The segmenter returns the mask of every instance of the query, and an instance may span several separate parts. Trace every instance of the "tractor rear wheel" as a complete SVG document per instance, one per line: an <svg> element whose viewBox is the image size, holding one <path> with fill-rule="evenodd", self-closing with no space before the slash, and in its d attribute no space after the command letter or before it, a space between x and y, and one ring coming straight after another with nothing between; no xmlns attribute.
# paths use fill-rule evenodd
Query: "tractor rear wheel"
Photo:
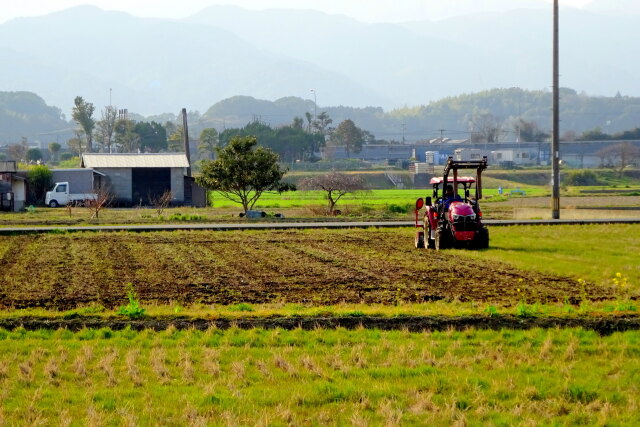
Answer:
<svg viewBox="0 0 640 427"><path fill-rule="evenodd" d="M435 240L434 245L436 250L448 249L448 240L447 231L439 227L436 231L435 236Z"/></svg>
<svg viewBox="0 0 640 427"><path fill-rule="evenodd" d="M429 221L427 220L425 225L426 225L425 229L427 234L426 235L426 239L427 247L430 249L435 249L435 240L431 238L431 229Z"/></svg>

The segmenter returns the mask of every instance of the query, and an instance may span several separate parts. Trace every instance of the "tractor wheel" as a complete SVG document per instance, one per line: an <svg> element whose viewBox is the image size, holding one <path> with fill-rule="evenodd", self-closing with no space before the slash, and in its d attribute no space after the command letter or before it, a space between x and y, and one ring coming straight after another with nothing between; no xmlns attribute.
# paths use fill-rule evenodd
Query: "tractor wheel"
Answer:
<svg viewBox="0 0 640 427"><path fill-rule="evenodd" d="M417 232L415 238L415 246L417 249L421 249L425 248L424 235L425 234L421 232Z"/></svg>
<svg viewBox="0 0 640 427"><path fill-rule="evenodd" d="M476 236L475 243L475 245L474 245L476 249L487 249L489 246L489 234L488 229L484 228L481 228L478 232Z"/></svg>
<svg viewBox="0 0 640 427"><path fill-rule="evenodd" d="M436 231L435 236L435 240L434 245L436 250L448 249L448 240L447 231L439 227Z"/></svg>
<svg viewBox="0 0 640 427"><path fill-rule="evenodd" d="M425 229L427 234L426 233L426 237L427 247L430 249L435 249L435 240L431 238L431 230L430 225L428 220L425 225L426 225Z"/></svg>

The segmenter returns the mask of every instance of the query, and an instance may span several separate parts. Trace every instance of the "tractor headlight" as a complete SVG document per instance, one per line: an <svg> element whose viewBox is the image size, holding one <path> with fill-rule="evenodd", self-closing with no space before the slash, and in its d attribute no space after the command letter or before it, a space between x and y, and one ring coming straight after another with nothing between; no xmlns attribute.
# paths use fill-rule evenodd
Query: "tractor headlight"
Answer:
<svg viewBox="0 0 640 427"><path fill-rule="evenodd" d="M452 215L454 221L456 221L463 216L455 214L454 215L453 213L453 217Z"/></svg>
<svg viewBox="0 0 640 427"><path fill-rule="evenodd" d="M475 221L476 217L476 214L472 214L468 216L469 219L473 221Z"/></svg>

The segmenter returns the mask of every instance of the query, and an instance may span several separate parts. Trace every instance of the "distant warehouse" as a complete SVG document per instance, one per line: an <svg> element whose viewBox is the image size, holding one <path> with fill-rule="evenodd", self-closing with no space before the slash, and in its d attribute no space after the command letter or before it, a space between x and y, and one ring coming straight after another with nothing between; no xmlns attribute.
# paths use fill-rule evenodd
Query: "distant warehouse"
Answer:
<svg viewBox="0 0 640 427"><path fill-rule="evenodd" d="M195 183L192 177L186 176L186 172L190 165L185 153L156 153L150 154L120 153L116 154L98 153L88 153L82 155L81 167L92 169L101 174L101 186L108 189L114 196L114 201L121 205L147 205L167 191L172 193L172 204L181 205L206 206L206 191Z"/></svg>

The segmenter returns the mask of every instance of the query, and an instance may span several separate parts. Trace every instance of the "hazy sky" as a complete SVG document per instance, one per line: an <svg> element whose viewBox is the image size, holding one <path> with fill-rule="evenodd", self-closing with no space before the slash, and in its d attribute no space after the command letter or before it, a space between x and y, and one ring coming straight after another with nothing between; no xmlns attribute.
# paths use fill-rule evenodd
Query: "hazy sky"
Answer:
<svg viewBox="0 0 640 427"><path fill-rule="evenodd" d="M438 18L459 13L460 8L455 6L456 0L439 0L438 5L438 16L429 16L425 0L403 0L399 1L381 0L2 0L0 11L0 23L19 16L37 16L83 4L91 4L107 10L120 10L139 16L150 17L183 18L211 5L222 4L231 4L250 9L281 8L315 9L330 13L341 13L368 22L388 21L393 22ZM581 7L592 0L560 0L561 6ZM513 3L516 8L520 0L514 0Z"/></svg>

